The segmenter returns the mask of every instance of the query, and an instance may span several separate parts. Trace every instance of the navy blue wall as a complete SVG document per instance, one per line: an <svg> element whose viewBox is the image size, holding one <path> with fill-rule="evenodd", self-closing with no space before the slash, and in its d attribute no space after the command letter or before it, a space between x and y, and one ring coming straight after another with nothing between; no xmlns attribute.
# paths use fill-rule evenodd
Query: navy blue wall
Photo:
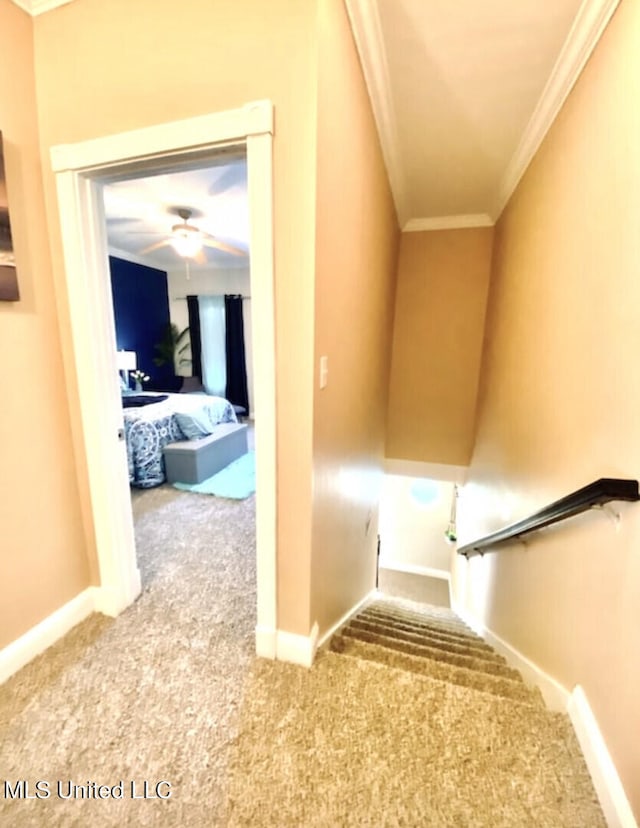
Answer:
<svg viewBox="0 0 640 828"><path fill-rule="evenodd" d="M131 350L137 353L137 367L150 376L151 380L143 387L150 390L176 390L180 382L175 376L172 365L155 366L153 359L157 354L154 347L163 337L163 332L170 321L168 292L166 272L109 256L117 345L118 350Z"/></svg>

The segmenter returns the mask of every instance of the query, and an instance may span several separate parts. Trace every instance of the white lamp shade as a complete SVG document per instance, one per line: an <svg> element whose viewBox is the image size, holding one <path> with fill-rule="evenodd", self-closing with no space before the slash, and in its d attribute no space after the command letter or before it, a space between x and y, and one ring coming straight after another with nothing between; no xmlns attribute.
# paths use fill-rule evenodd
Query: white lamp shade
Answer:
<svg viewBox="0 0 640 828"><path fill-rule="evenodd" d="M118 370L125 370L123 371L135 370L137 365L136 352L132 351L117 351L117 366Z"/></svg>

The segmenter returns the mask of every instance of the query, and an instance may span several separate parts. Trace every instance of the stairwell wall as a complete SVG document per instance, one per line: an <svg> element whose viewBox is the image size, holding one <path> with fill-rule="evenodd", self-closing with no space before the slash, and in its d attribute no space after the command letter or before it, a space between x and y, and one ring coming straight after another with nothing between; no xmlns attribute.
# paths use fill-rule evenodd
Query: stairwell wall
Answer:
<svg viewBox="0 0 640 828"><path fill-rule="evenodd" d="M636 365L640 347L640 110L640 3L624 0L497 225L480 390L476 439L469 475L459 502L459 536L461 544L516 520L601 476L638 478L640 467L640 372ZM467 561L457 558L453 575L455 596L464 609L570 690L578 683L583 686L638 821L640 817L640 754L639 750L640 630L637 620L640 592L640 505L614 504L622 517L618 524L604 513L592 512L533 536L529 541Z"/></svg>
<svg viewBox="0 0 640 828"><path fill-rule="evenodd" d="M460 466L467 466L471 458L486 306L490 275L493 227L470 228L402 233L401 237L394 327L385 455L388 459Z"/></svg>
<svg viewBox="0 0 640 828"><path fill-rule="evenodd" d="M381 485L399 230L372 112L343 0L320 0L318 24L319 44L316 223L315 352L313 431L313 538L311 575L312 621L317 621L322 635L375 587L378 502ZM328 382L325 388L319 388L319 357L328 356Z"/></svg>

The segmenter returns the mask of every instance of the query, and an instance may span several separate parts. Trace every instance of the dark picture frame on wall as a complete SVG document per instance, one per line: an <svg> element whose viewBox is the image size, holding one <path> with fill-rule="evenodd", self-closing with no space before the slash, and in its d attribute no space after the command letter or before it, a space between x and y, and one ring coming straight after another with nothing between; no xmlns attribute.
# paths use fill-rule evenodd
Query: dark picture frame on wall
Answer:
<svg viewBox="0 0 640 828"><path fill-rule="evenodd" d="M11 230L5 171L2 133L0 130L0 301L14 302L20 299Z"/></svg>

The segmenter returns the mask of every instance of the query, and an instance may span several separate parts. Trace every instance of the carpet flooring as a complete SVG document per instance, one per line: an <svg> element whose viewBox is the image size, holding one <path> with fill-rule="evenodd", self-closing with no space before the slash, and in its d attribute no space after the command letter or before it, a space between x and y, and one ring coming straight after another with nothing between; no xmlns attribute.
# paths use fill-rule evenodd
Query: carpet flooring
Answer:
<svg viewBox="0 0 640 828"><path fill-rule="evenodd" d="M0 687L0 764L3 780L57 780L114 785L168 780L172 786L171 799L61 800L55 796L27 801L0 798L0 826L75 826L221 826L219 811L224 798L228 754L235 738L247 675L254 657L255 595L255 498L239 501L196 496L165 486L133 494L139 564L143 579L143 593L136 603L115 620L93 615Z"/></svg>
<svg viewBox="0 0 640 828"><path fill-rule="evenodd" d="M181 826L338 826L420 826L472 828L602 828L605 824L567 717L547 711L539 698L510 673L493 669L507 666L480 641L464 642L467 633L447 610L435 610L440 622L426 621L417 608L389 604L370 607L320 653L312 669L254 658L255 591L254 500L236 501L194 496L166 486L134 494L136 534L144 588L140 599L116 620L93 616L0 687L0 766L4 780L46 781L52 792L48 799L16 800L0 796L0 826ZM56 781L86 786L123 784L123 799L57 798ZM131 782L140 797L146 780L151 795L160 780L171 783L171 798L131 799ZM443 658L448 642L454 646L449 659Z"/></svg>

